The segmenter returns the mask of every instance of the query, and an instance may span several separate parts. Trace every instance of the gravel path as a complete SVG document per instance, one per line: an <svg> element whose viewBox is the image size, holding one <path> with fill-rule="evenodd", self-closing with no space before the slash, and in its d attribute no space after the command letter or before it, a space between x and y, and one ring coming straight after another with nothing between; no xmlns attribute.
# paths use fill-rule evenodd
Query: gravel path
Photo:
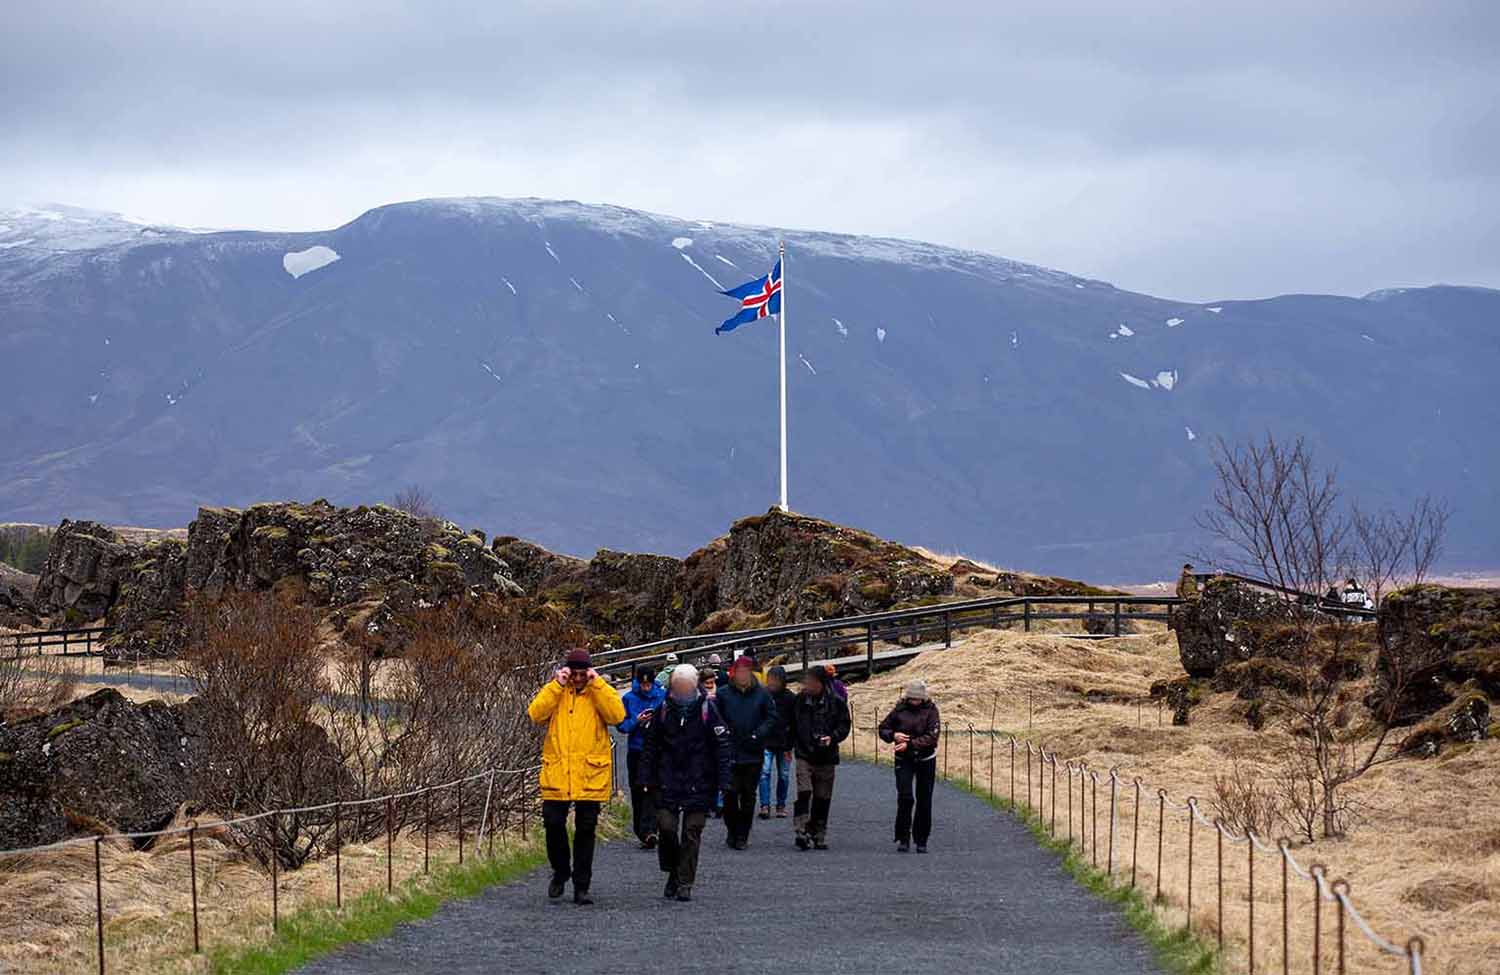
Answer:
<svg viewBox="0 0 1500 975"><path fill-rule="evenodd" d="M791 842L790 820L757 820L747 852L726 849L721 823L709 821L693 903L665 902L655 852L640 851L632 838L602 845L596 853L593 908L545 898L546 870L441 909L431 918L402 926L387 939L348 948L301 969L306 975L521 973L630 973L659 970L729 973L869 973L914 968L940 975L967 973L1158 973L1147 943L1113 910L1079 888L1015 821L940 781L934 799L935 826L929 855L897 854L891 838L895 796L891 770L850 762L840 767L829 828L830 851L798 852Z"/></svg>

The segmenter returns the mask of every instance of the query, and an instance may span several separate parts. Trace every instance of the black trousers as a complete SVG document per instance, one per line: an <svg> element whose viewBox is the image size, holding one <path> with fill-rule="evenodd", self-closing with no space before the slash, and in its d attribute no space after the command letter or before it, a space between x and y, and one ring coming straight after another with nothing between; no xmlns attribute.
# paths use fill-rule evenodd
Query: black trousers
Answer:
<svg viewBox="0 0 1500 975"><path fill-rule="evenodd" d="M572 880L575 890L588 890L591 885L597 823L602 803L596 801L544 800L542 812L545 829L547 853L554 878L563 881ZM571 858L567 828L567 818L570 805L575 808L575 827Z"/></svg>
<svg viewBox="0 0 1500 975"><path fill-rule="evenodd" d="M825 840L837 769L836 765L814 765L799 757L796 763L796 775L797 791L794 807L794 828L797 833L803 834L817 841Z"/></svg>
<svg viewBox="0 0 1500 975"><path fill-rule="evenodd" d="M729 838L739 840L748 840L755 817L761 767L760 761L748 764L736 764L732 767L730 788L725 802L724 819Z"/></svg>
<svg viewBox="0 0 1500 975"><path fill-rule="evenodd" d="M639 767L642 751L627 751L627 770L631 796L633 833L642 841L658 832L654 795L644 790L639 782Z"/></svg>
<svg viewBox="0 0 1500 975"><path fill-rule="evenodd" d="M703 810L687 811L659 807L656 812L656 824L659 835L658 855L659 865L662 871L674 875L679 887L690 887L694 884L701 845L701 838L707 819L707 812Z"/></svg>
<svg viewBox="0 0 1500 975"><path fill-rule="evenodd" d="M897 811L894 837L899 841L914 840L919 845L925 845L930 835L932 822L932 800L937 764L935 760L919 761L903 761L898 759L895 764L895 772L897 795Z"/></svg>

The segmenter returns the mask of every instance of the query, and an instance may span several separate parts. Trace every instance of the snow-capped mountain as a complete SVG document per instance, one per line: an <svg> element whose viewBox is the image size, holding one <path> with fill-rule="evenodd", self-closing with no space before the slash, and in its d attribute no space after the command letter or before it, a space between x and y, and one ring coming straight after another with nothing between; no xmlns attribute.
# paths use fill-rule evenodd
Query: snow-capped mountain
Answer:
<svg viewBox="0 0 1500 975"><path fill-rule="evenodd" d="M324 496L343 502L384 500L406 483L423 483L455 521L581 553L598 546L683 553L776 497L776 331L771 321L713 335L735 305L715 292L766 272L786 237L792 506L893 537L1026 567L1102 578L1161 577L1193 544L1193 517L1207 499L1213 439L1304 432L1341 469L1348 489L1376 503L1431 489L1457 508L1448 560L1457 566L1500 563L1500 395L1500 291L1455 287L1384 290L1362 298L1304 295L1198 304L1159 299L1033 265L916 242L688 221L614 207L536 200L456 199L386 205L328 233L194 232L64 207L0 213L0 522L90 516L121 524L184 525L199 504Z"/></svg>

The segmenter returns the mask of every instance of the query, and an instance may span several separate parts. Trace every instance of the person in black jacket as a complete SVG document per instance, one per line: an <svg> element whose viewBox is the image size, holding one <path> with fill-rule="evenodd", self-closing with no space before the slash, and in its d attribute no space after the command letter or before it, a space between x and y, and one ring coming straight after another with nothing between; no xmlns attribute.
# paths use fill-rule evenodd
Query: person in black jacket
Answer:
<svg viewBox="0 0 1500 975"><path fill-rule="evenodd" d="M911 840L915 838L917 853L926 853L931 829L931 807L936 768L936 752L940 731L940 720L937 706L931 700L924 680L916 679L906 685L904 696L880 724L878 733L881 740L895 744L895 773L898 802L895 829L898 852L909 853Z"/></svg>
<svg viewBox="0 0 1500 975"><path fill-rule="evenodd" d="M735 745L730 787L725 797L723 818L726 826L726 844L737 850L746 850L754 818L756 797L764 755L764 742L777 726L776 706L770 695L754 676L754 660L741 655L730 669L730 682L718 689L715 700L719 713L729 728Z"/></svg>
<svg viewBox="0 0 1500 975"><path fill-rule="evenodd" d="M733 741L713 702L700 689L697 670L689 664L681 664L674 670L667 699L658 707L645 731L639 773L642 784L655 801L659 841L657 849L660 868L668 875L663 896L689 902L695 878L703 829L717 794L729 786Z"/></svg>
<svg viewBox="0 0 1500 975"><path fill-rule="evenodd" d="M787 801L793 764L793 755L788 725L796 695L786 685L785 667L773 666L767 672L766 688L776 706L776 725L763 743L765 750L759 785L760 819L770 818L770 804L772 796L772 774L776 775L776 818L787 818Z"/></svg>
<svg viewBox="0 0 1500 975"><path fill-rule="evenodd" d="M800 849L827 850L826 832L836 771L839 760L839 745L850 733L850 717L847 702L832 692L827 671L815 664L804 674L803 687L793 702L789 730L796 757L797 795L794 808L795 844Z"/></svg>

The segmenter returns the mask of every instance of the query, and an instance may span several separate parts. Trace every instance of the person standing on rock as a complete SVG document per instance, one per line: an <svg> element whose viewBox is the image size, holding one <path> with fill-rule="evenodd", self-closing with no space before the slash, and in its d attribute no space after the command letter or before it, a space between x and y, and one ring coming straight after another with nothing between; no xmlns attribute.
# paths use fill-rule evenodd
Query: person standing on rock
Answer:
<svg viewBox="0 0 1500 975"><path fill-rule="evenodd" d="M901 853L909 852L913 838L918 853L926 853L932 822L931 806L936 772L936 752L940 731L940 720L937 706L930 698L925 682L917 678L906 685L903 697L881 723L878 732L880 739L894 744L897 805L895 840Z"/></svg>
<svg viewBox="0 0 1500 975"><path fill-rule="evenodd" d="M735 745L730 788L724 799L724 815L727 845L736 850L746 850L755 814L755 804L763 761L765 741L777 727L776 706L771 696L754 676L755 663L752 657L740 656L731 666L729 683L717 690L714 702L728 727Z"/></svg>
<svg viewBox="0 0 1500 975"><path fill-rule="evenodd" d="M776 720L774 728L764 741L764 756L759 785L760 818L768 819L771 813L772 775L776 776L775 798L777 818L787 818L787 801L793 764L793 756L788 726L796 695L787 687L785 667L773 666L767 672L766 688L776 707Z"/></svg>
<svg viewBox="0 0 1500 975"><path fill-rule="evenodd" d="M703 830L716 796L729 787L734 746L730 733L710 697L701 689L696 668L682 663L672 673L667 700L658 707L644 733L640 771L643 788L651 795L656 809L656 826L659 835L658 858L661 870L668 875L663 896L680 901L691 901Z"/></svg>
<svg viewBox="0 0 1500 975"><path fill-rule="evenodd" d="M826 832L839 756L839 744L850 734L850 717L847 702L832 692L828 675L822 666L809 667L793 705L789 729L795 752L797 792L794 809L795 844L800 849L827 850Z"/></svg>
<svg viewBox="0 0 1500 975"><path fill-rule="evenodd" d="M648 663L637 667L634 685L622 698L626 718L618 725L618 731L628 736L627 771L631 794L633 831L639 840L642 849L653 849L657 842L656 816L651 796L642 788L639 771L645 733L655 711L667 697L666 689L656 683L654 670Z"/></svg>
<svg viewBox="0 0 1500 975"><path fill-rule="evenodd" d="M588 650L578 647L567 654L563 665L530 703L527 716L536 724L548 726L543 745L540 780L547 851L552 873L547 896L559 899L570 878L574 886L574 902L583 906L594 903L590 890L597 822L602 804L610 799L612 786L612 755L607 728L625 719L625 709L619 694L592 668ZM573 847L570 852L566 823L570 807L574 809L575 831Z"/></svg>
<svg viewBox="0 0 1500 975"><path fill-rule="evenodd" d="M1182 568L1176 588L1176 595L1182 600L1194 600L1200 595L1200 586L1194 570L1194 566L1190 563L1185 563Z"/></svg>

